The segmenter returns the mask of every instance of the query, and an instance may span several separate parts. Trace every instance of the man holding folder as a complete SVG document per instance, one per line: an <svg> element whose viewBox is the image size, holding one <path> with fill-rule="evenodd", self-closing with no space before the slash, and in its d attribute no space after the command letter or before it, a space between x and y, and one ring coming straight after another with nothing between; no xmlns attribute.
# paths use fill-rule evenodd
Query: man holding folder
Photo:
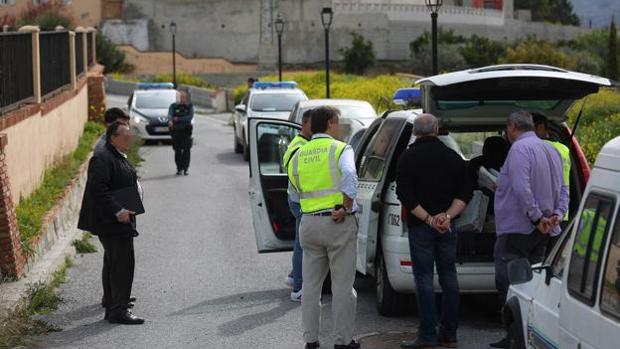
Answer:
<svg viewBox="0 0 620 349"><path fill-rule="evenodd" d="M102 277L104 291L103 304L106 309L105 319L111 323L130 324L143 324L145 320L132 314L130 301L135 262L133 240L137 235L135 215L145 213L141 200L141 189L137 180L136 171L128 161L126 155L134 142L135 136L126 124L117 122L108 126L106 133L106 145L95 152L89 163L88 176L78 223L78 228L98 236L104 250L104 263Z"/></svg>

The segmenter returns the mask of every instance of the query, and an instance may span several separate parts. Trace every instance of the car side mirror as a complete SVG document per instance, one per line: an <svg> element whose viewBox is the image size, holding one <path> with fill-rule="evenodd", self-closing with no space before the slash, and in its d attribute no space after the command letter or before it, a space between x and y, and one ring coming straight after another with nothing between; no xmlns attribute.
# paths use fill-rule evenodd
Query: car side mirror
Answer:
<svg viewBox="0 0 620 349"><path fill-rule="evenodd" d="M509 262L507 266L508 276L509 283L513 285L522 284L528 282L533 278L532 268L530 263L526 258L521 258Z"/></svg>
<svg viewBox="0 0 620 349"><path fill-rule="evenodd" d="M240 113L246 113L246 105L242 104L239 104L235 106L235 110Z"/></svg>

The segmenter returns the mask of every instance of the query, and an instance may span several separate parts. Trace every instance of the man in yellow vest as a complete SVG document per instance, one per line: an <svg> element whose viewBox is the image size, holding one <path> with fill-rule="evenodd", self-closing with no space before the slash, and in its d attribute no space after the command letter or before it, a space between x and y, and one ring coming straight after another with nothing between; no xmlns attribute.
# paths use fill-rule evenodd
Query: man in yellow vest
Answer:
<svg viewBox="0 0 620 349"><path fill-rule="evenodd" d="M332 289L332 305L336 349L353 349L360 348L359 344L352 340L356 310L356 293L353 287L356 270L357 221L354 215L357 207L354 201L357 193L357 175L352 147L334 139L339 133L339 111L331 107L318 107L312 112L311 123L312 139L293 155L288 165L288 176L295 190L299 193L302 216L299 232L300 242L303 252L303 284L302 313L303 336L306 343L305 349L319 348L320 308L320 298L323 281L328 273L331 272Z"/></svg>
<svg viewBox="0 0 620 349"><path fill-rule="evenodd" d="M535 127L535 132L537 136L556 149L560 155L562 162L563 177L564 183L569 191L570 189L570 176L571 164L570 151L568 147L560 142L551 139L548 132L549 121L544 115L537 113L532 113L532 115ZM564 221L568 221L568 212L564 217Z"/></svg>
<svg viewBox="0 0 620 349"><path fill-rule="evenodd" d="M295 231L295 242L292 260L292 270L288 277L287 282L293 289L290 296L291 301L300 302L303 293L302 288L303 281L302 274L302 255L303 251L299 242L299 228L302 216L301 213L299 194L294 189L289 180L288 199L289 208L296 220ZM289 144L283 157L282 168L287 169L292 156L299 148L307 143L311 139L310 118L313 110L311 109L303 113L302 120L302 127L300 132Z"/></svg>

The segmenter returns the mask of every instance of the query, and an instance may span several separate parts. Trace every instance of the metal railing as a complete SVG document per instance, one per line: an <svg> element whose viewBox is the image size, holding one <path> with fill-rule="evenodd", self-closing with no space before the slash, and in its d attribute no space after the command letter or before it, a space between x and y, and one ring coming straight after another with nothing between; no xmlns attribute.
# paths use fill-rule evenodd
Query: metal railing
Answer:
<svg viewBox="0 0 620 349"><path fill-rule="evenodd" d="M32 35L29 33L12 33L0 33L0 110L12 106L29 99L34 96L33 80L32 47Z"/></svg>
<svg viewBox="0 0 620 349"><path fill-rule="evenodd" d="M68 31L56 31L52 32L40 32L40 55L41 95L43 96L53 92L71 83L70 54L69 41L70 37Z"/></svg>
<svg viewBox="0 0 620 349"><path fill-rule="evenodd" d="M75 36L75 51L76 71L76 75L80 75L85 72L84 71L84 61L83 54L84 46L83 41L84 33L82 32L77 32Z"/></svg>
<svg viewBox="0 0 620 349"><path fill-rule="evenodd" d="M94 31L86 34L87 36L87 58L88 66L91 67L94 63L93 50L93 46L95 33Z"/></svg>

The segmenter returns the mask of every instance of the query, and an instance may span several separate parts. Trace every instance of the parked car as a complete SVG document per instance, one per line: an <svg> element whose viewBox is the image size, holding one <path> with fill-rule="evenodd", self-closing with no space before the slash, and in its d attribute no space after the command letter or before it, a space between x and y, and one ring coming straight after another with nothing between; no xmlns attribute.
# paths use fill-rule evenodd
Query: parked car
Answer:
<svg viewBox="0 0 620 349"><path fill-rule="evenodd" d="M135 90L128 99L128 113L130 117L130 125L136 134L145 140L170 140L170 131L168 127L168 113L170 105L176 102L177 92L171 83L138 83Z"/></svg>
<svg viewBox="0 0 620 349"><path fill-rule="evenodd" d="M367 127L377 118L377 114L371 104L365 101L346 99L312 99L314 100L301 101L296 104L289 117L289 120L301 124L303 114L310 109L321 106L329 106L337 108L341 112L340 123L341 135L339 138L344 141L351 144L355 148L364 132Z"/></svg>
<svg viewBox="0 0 620 349"><path fill-rule="evenodd" d="M298 88L295 82L287 81L285 82L255 82L252 87L248 92L242 103L236 106L233 116L234 130L234 149L236 153L242 153L244 160L248 160L250 155L248 146L247 121L249 117L258 118L266 118L287 119L296 103L308 99L304 92Z"/></svg>
<svg viewBox="0 0 620 349"><path fill-rule="evenodd" d="M572 165L570 177L570 215L574 217L590 173L590 168L579 145L566 124L568 110L576 100L598 91L600 87L612 85L608 79L568 71L553 67L534 65L500 65L434 76L418 81L422 92L422 110L407 110L387 112L370 124L360 141L356 151L356 161L359 177L357 202L360 208L357 214L359 220L357 262L357 271L376 279L376 300L379 313L388 316L402 314L406 309L403 305L415 290L408 240L406 213L396 196L395 170L400 156L414 140L412 136L413 120L421 111L433 113L441 120L440 139L467 160L480 155L481 145L487 137L504 134L507 115L514 111L524 109L545 114L550 121L550 137L570 145ZM291 249L294 220L289 216L286 200L287 176L279 165L281 148L298 132L300 126L289 121L250 119L250 144L256 148L252 153L250 168L250 198L259 253ZM494 217L489 214L481 231L460 231L457 249L457 269L461 291L468 293L495 292L493 254L495 239ZM440 291L437 279L434 287Z"/></svg>
<svg viewBox="0 0 620 349"><path fill-rule="evenodd" d="M597 158L574 223L566 231L544 261L532 268L526 258L509 263L509 278L511 283L503 316L509 331L509 338L512 348L578 348L601 349L618 348L620 341L620 136L605 145Z"/></svg>

